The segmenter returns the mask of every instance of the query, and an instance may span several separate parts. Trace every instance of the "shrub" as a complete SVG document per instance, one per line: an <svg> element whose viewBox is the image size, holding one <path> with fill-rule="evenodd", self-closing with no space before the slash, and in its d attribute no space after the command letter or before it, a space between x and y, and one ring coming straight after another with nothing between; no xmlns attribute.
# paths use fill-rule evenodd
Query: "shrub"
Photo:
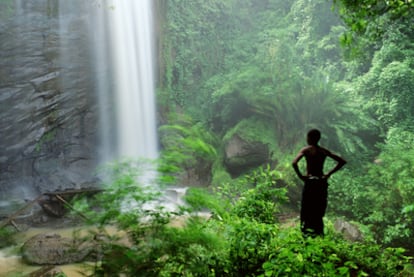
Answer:
<svg viewBox="0 0 414 277"><path fill-rule="evenodd" d="M88 214L92 224L98 225L98 231L93 236L101 240L101 251L94 269L94 276L117 276L121 274L128 276L287 276L412 276L413 270L410 266L410 258L405 256L402 249L394 248L383 249L378 245L366 242L352 243L334 235L331 229L325 238L303 238L298 227L294 228L282 226L272 219L284 196L284 190L275 186L280 175L275 171L264 168L239 181L244 185L234 190L227 189L219 190L220 194L201 189L190 189L187 198L188 206L175 212L167 211L161 206L155 206L151 209L145 208L157 198L153 191L137 184L136 173L140 170L125 164L116 166L111 185L92 202L80 201L76 207ZM104 229L109 223L128 233L129 244L121 243L120 237L108 234ZM209 219L199 216L197 211L208 210L213 214ZM179 227L174 227L171 223L178 216L182 222ZM134 204L133 208L125 209L125 203ZM239 197L231 198L232 193ZM99 207L90 206L91 202Z"/></svg>

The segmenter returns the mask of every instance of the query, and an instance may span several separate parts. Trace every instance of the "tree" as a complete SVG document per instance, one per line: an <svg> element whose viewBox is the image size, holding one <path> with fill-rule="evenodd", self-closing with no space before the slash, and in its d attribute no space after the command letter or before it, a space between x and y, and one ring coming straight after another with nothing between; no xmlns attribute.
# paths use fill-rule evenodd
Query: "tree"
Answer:
<svg viewBox="0 0 414 277"><path fill-rule="evenodd" d="M343 37L343 43L350 44L354 42L355 36L363 35L367 35L374 39L381 38L391 22L401 20L413 23L414 7L414 2L410 0L362 0L358 1L350 0L333 0L334 5L338 10L345 23L350 29Z"/></svg>
<svg viewBox="0 0 414 277"><path fill-rule="evenodd" d="M379 120L384 135L390 127L397 126L401 123L406 122L412 121L414 117L414 112L412 108L414 104L414 98L411 92L414 88L412 77L414 73L414 45L412 42L413 35L408 33L409 26L405 24L395 22L390 25L385 37L382 41L382 45L380 49L376 51L372 60L372 65L368 72L356 79L355 86L358 93L367 99L366 106L370 113Z"/></svg>

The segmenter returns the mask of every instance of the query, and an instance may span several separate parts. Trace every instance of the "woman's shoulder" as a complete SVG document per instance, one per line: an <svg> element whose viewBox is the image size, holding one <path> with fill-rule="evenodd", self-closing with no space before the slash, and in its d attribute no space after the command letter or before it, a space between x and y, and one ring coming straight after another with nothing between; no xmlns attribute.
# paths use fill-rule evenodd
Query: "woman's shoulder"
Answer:
<svg viewBox="0 0 414 277"><path fill-rule="evenodd" d="M330 153L331 152L327 149L323 147L316 145L310 145L303 147L301 151L303 153L306 155L321 155L319 154L325 155L329 155Z"/></svg>
<svg viewBox="0 0 414 277"><path fill-rule="evenodd" d="M320 151L324 153L325 155L329 155L331 152L327 149L323 147L320 146L318 147Z"/></svg>

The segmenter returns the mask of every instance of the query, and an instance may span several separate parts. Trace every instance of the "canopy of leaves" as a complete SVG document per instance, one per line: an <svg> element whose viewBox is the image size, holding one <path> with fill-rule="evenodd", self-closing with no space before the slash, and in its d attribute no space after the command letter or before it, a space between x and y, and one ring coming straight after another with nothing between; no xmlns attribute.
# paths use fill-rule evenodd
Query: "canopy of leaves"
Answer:
<svg viewBox="0 0 414 277"><path fill-rule="evenodd" d="M406 22L409 24L413 24L414 6L413 1L409 0L363 0L359 1L347 0L333 0L334 4L338 9L341 16L350 29L343 37L343 43L350 44L354 42L353 35L367 35L372 39L378 39L383 36L391 22L395 21Z"/></svg>

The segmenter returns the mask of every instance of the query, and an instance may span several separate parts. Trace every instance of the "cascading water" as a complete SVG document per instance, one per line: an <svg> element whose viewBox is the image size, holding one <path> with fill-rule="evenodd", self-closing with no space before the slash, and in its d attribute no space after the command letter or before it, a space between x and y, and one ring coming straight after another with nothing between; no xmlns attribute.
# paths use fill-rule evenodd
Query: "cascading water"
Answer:
<svg viewBox="0 0 414 277"><path fill-rule="evenodd" d="M151 0L107 0L99 7L92 7L99 13L94 17L95 21L92 25L97 27L93 29L95 45L94 51L96 63L97 83L97 89L99 93L99 104L101 111L101 158L103 162L126 158L137 158L154 159L158 157L155 111L155 99L154 95L155 85L154 68L153 13Z"/></svg>
<svg viewBox="0 0 414 277"><path fill-rule="evenodd" d="M94 35L95 47L94 52L96 63L97 89L99 93L99 98L102 138L101 142L102 148L101 155L103 163L126 158L138 159L142 158L152 160L158 157L156 123L155 99L154 95L155 87L154 68L153 13L152 0L107 0L97 9L98 13L92 18L96 19L91 25L99 28L91 30ZM170 188L164 191L164 198L160 199L165 208L174 209L178 205L183 205L181 198L185 192L186 188ZM147 172L142 176L140 181L150 185L153 180L153 168L147 168Z"/></svg>

